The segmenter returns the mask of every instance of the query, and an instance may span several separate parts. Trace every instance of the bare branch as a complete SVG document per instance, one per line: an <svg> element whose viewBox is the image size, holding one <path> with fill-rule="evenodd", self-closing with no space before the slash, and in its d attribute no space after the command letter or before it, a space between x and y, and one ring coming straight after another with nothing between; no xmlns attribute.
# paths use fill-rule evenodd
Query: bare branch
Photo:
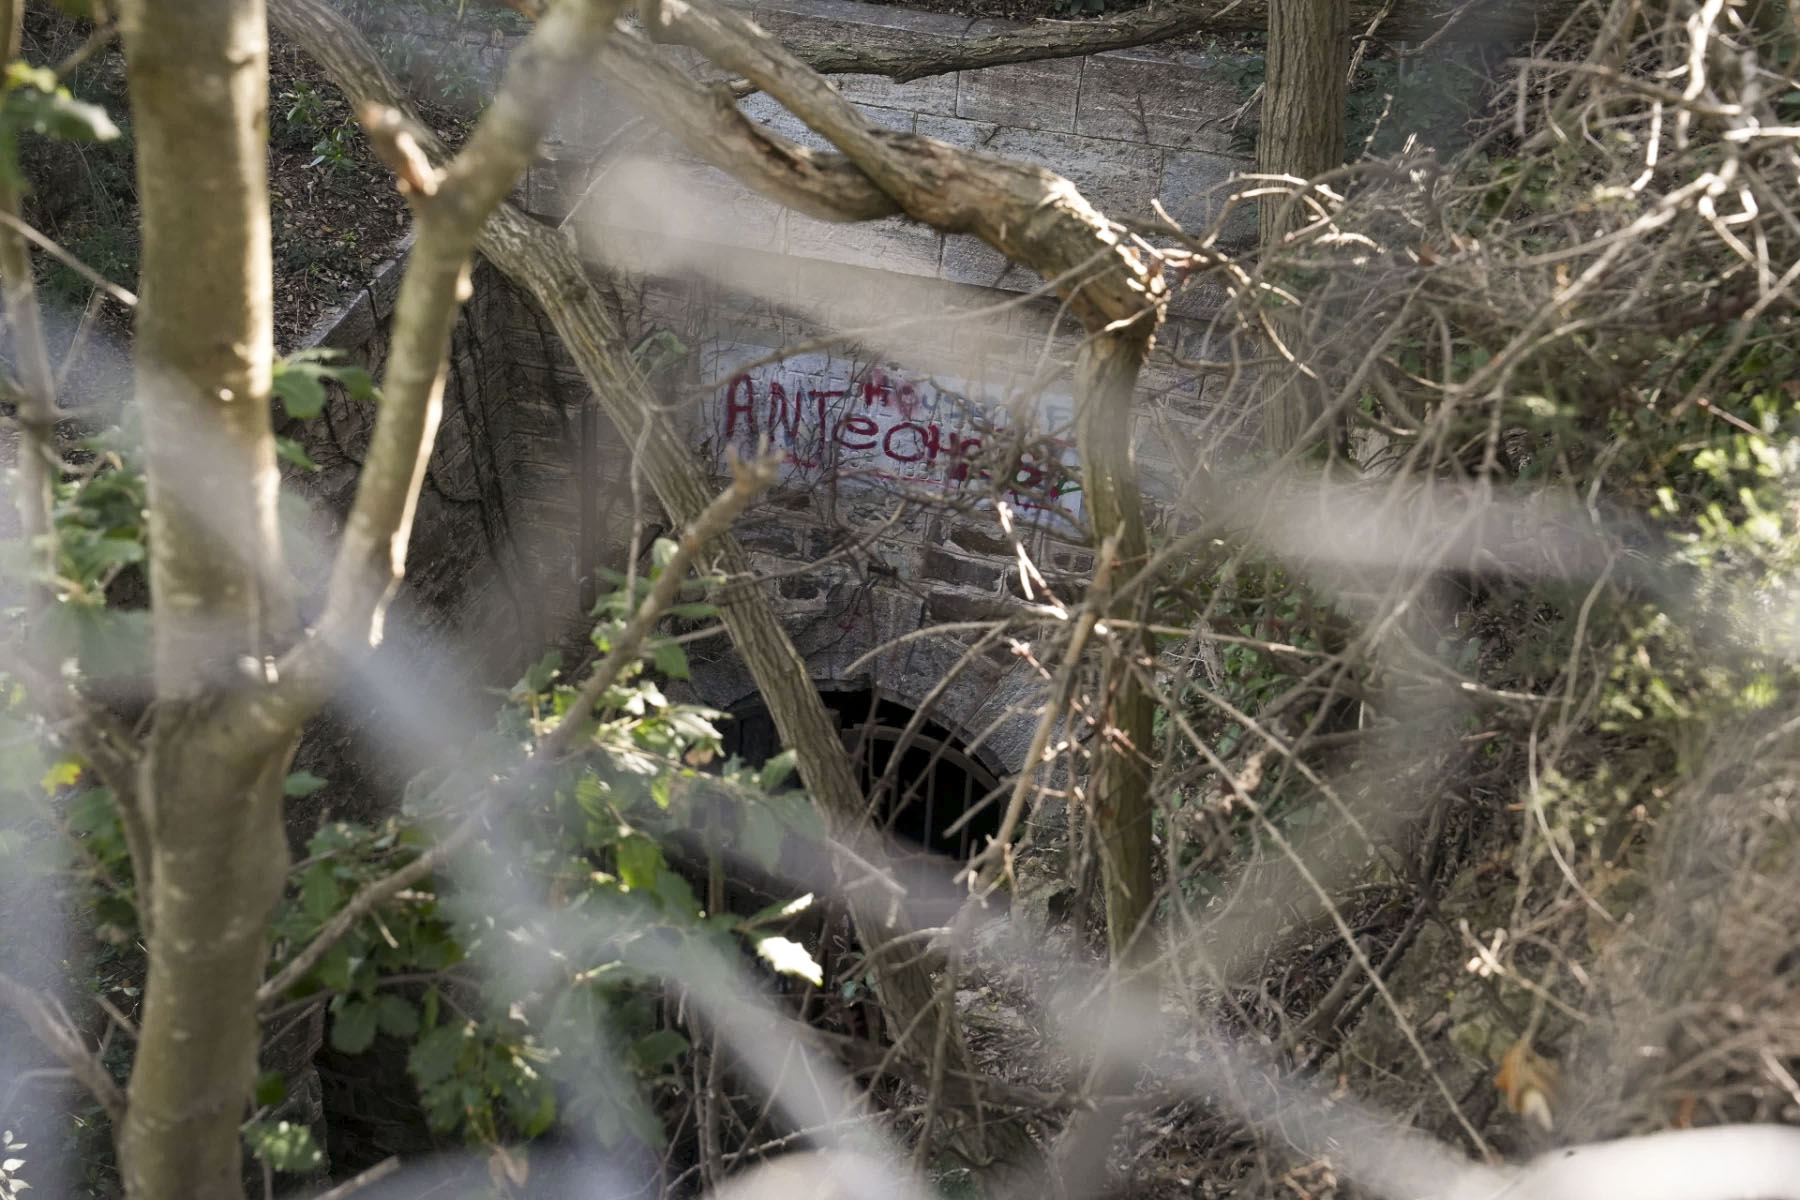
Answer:
<svg viewBox="0 0 1800 1200"><path fill-rule="evenodd" d="M134 293L110 281L52 240L18 217L12 211L0 210L0 221L35 244L111 298L128 308L136 306L137 298Z"/></svg>
<svg viewBox="0 0 1800 1200"><path fill-rule="evenodd" d="M1062 291L1072 310L1092 331L1142 320L1159 308L1164 291L1161 279L1067 180L1045 169L954 147L927 137L881 129L789 51L741 14L707 1L666 0L650 17L653 35L694 46L718 64L742 74L831 141L910 216L941 231L975 234L1013 260L1049 278L1077 272ZM1106 252L1099 262L1092 261L1098 249Z"/></svg>
<svg viewBox="0 0 1800 1200"><path fill-rule="evenodd" d="M556 7L515 55L496 101L481 120L463 151L440 172L430 161L435 139L392 107L368 99L357 107L380 153L395 170L416 214L419 230L396 305L391 353L383 383L383 404L333 570L324 611L313 637L290 653L280 667L276 699L290 728L317 706L335 678L341 655L381 639L382 614L404 575L406 550L419 491L439 423L450 336L460 305L468 296L468 263L484 225L528 165L560 99L568 93L614 27L624 0L572 0Z"/></svg>
<svg viewBox="0 0 1800 1200"><path fill-rule="evenodd" d="M21 231L26 225L20 218L21 192L16 163L0 164L0 279L19 377L19 392L15 395L17 419L22 434L18 454L20 509L25 542L46 579L53 575L56 557L52 536L53 489L61 463L53 440L56 417L55 382L43 330L28 247ZM18 55L23 0L0 4L0 47L7 63Z"/></svg>
<svg viewBox="0 0 1800 1200"><path fill-rule="evenodd" d="M98 1101L115 1127L121 1125L126 1109L126 1096L96 1055L87 1048L80 1036L41 993L5 975L0 975L0 1000L17 1012L38 1039Z"/></svg>
<svg viewBox="0 0 1800 1200"><path fill-rule="evenodd" d="M895 31L890 41L870 44L861 32L855 44L823 39L790 43L798 57L823 74L860 73L880 75L902 82L946 73L1015 63L1074 57L1156 43L1194 33L1255 33L1268 29L1268 0L1180 0L1171 4L1153 3L1099 20L1076 22L1043 20L1018 29L974 37ZM1578 0L1540 0L1539 4L1451 4L1438 0L1401 0L1380 24L1383 37L1410 40L1439 34L1451 20L1458 35L1472 40L1506 42L1528 35L1538 23L1553 28L1577 6ZM1366 29L1385 7L1383 0L1353 0L1352 20Z"/></svg>
<svg viewBox="0 0 1800 1200"><path fill-rule="evenodd" d="M871 220L899 213L900 207L841 154L820 151L795 143L745 115L724 88L703 89L685 72L657 52L638 34L628 32L603 47L595 62L598 69L630 91L644 111L690 151L771 199L815 218L836 221Z"/></svg>
<svg viewBox="0 0 1800 1200"><path fill-rule="evenodd" d="M346 1200L355 1193L397 1172L402 1164L398 1156L385 1159L348 1180L316 1196L312 1200Z"/></svg>

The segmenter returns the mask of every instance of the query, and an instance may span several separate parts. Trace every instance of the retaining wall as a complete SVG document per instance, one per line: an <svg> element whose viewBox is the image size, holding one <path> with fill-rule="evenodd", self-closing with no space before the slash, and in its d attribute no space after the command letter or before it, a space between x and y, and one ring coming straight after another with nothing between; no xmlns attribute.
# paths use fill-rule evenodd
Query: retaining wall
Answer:
<svg viewBox="0 0 1800 1200"><path fill-rule="evenodd" d="M904 219L840 226L789 213L679 150L601 83L572 98L515 198L541 220L564 223L596 270L607 274L634 337L671 337L685 349L655 379L701 456L720 468L728 445L747 451L765 438L787 456L782 485L742 521L740 531L815 679L836 687L873 683L904 704L935 703L938 719L969 740L988 732L981 756L1001 772L1016 768L1028 738L1037 676L1001 642L971 654L972 631L913 637L924 623L977 621L1018 604L1027 592L999 507L1052 587L1072 595L1091 564L1081 542L1067 367L1080 336L1034 279L971 238L941 235ZM451 404L415 535L408 592L425 638L477 640L498 660L578 627L593 567L618 564L634 521L661 525L649 487L632 479L631 451L598 413L577 370L540 315L485 269L459 341L459 395ZM1046 166L1073 180L1104 212L1149 218L1153 201L1190 226L1209 222L1242 159L1232 155L1230 123L1243 98L1225 58L1150 49L958 73L903 84L850 75L836 81L877 122ZM1183 432L1210 417L1198 377L1179 360L1204 356L1214 295L1181 294L1140 389L1140 465L1151 495L1168 498L1181 488ZM997 25L837 0L772 0L747 6L757 22L779 34L898 46L922 32L976 37ZM491 76L514 38L498 31L437 33L403 12L385 17ZM694 647L695 696L726 707L752 692L747 674L721 641ZM384 305L381 279L331 335L377 364ZM805 144L825 145L764 96L750 97L743 109ZM1225 227L1230 238L1252 236L1251 214L1238 212Z"/></svg>

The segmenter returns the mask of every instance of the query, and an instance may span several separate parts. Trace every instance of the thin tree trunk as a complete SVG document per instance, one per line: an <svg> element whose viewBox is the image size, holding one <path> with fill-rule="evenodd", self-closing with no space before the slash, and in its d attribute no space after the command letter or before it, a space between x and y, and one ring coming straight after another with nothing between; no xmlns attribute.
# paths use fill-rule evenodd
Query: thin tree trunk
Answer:
<svg viewBox="0 0 1800 1200"><path fill-rule="evenodd" d="M240 1134L260 1039L255 998L267 953L266 921L280 893L288 859L281 821L281 784L291 743L247 751L221 736L212 718L255 685L292 630L276 515L277 471L268 410L272 351L271 272L266 177L267 34L260 0L127 0L122 17L137 149L143 247L136 339L138 404L143 415L150 499L156 702L140 777L152 848L140 871L153 921L145 1004L120 1151L127 1196L147 1200L235 1200L242 1195Z"/></svg>
<svg viewBox="0 0 1800 1200"><path fill-rule="evenodd" d="M1349 0L1273 0L1269 5L1267 68L1256 163L1261 173L1310 179L1342 165L1344 153ZM1320 414L1319 397L1297 373L1272 367L1265 370L1262 413L1265 448L1280 455L1299 441ZM1275 196L1259 200L1261 245L1266 259L1294 228L1304 225L1305 207Z"/></svg>
<svg viewBox="0 0 1800 1200"><path fill-rule="evenodd" d="M1089 799L1101 854L1109 949L1114 962L1124 962L1150 949L1149 939L1138 936L1148 910L1152 886L1152 808L1149 791L1154 707L1129 665L1110 655L1101 685L1101 727L1096 737ZM1147 562L1148 546L1142 499L1132 458L1135 435L1134 389L1153 325L1141 321L1143 329L1093 335L1083 347L1077 363L1077 442L1082 464L1083 494L1097 544L1116 547L1117 564L1109 564L1111 577L1122 581ZM1147 638L1138 634L1123 637L1123 653L1129 656L1149 653ZM1124 615L1109 607L1107 615Z"/></svg>

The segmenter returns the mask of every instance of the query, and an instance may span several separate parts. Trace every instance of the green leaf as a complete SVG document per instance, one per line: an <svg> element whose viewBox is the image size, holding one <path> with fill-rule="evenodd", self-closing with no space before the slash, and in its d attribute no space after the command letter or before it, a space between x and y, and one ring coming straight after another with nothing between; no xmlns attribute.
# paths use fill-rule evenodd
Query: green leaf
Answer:
<svg viewBox="0 0 1800 1200"><path fill-rule="evenodd" d="M327 785L328 780L306 771L297 771L287 775L284 781L284 796L291 798L302 798L313 794Z"/></svg>
<svg viewBox="0 0 1800 1200"><path fill-rule="evenodd" d="M514 690L535 694L544 692L559 675L562 661L562 655L555 650L547 653L528 669L526 673Z"/></svg>
<svg viewBox="0 0 1800 1200"><path fill-rule="evenodd" d="M402 996L386 993L378 997L375 1004L378 1025L381 1031L395 1037L408 1038L415 1036L420 1028L419 1015L414 1005Z"/></svg>
<svg viewBox="0 0 1800 1200"><path fill-rule="evenodd" d="M378 1027L378 1011L374 1004L353 1000L345 1003L333 1019L331 1038L333 1047L345 1053L356 1054L363 1052L373 1043Z"/></svg>
<svg viewBox="0 0 1800 1200"><path fill-rule="evenodd" d="M105 566L128 566L144 561L147 556L146 546L137 538L135 531L130 531L123 535L112 535L95 539L87 544L86 550L96 565Z"/></svg>
<svg viewBox="0 0 1800 1200"><path fill-rule="evenodd" d="M323 410L327 396L322 380L316 372L277 364L272 381L272 391L282 402L285 411L291 419L306 420L317 417Z"/></svg>
<svg viewBox="0 0 1800 1200"><path fill-rule="evenodd" d="M782 785L794 771L796 764L796 752L791 749L781 752L766 761L758 773L758 784L762 790L771 792Z"/></svg>
<svg viewBox="0 0 1800 1200"><path fill-rule="evenodd" d="M659 875L665 869L661 849L649 838L635 834L621 839L616 849L618 875L628 890L655 893Z"/></svg>
<svg viewBox="0 0 1800 1200"><path fill-rule="evenodd" d="M557 1103L555 1093L546 1087L539 1098L537 1108L529 1114L514 1113L515 1120L519 1123L521 1131L527 1139L536 1138L549 1130L554 1123L557 1112Z"/></svg>
<svg viewBox="0 0 1800 1200"><path fill-rule="evenodd" d="M777 972L802 978L816 986L822 986L822 969L801 944L784 937L771 935L752 938L758 955Z"/></svg>
<svg viewBox="0 0 1800 1200"><path fill-rule="evenodd" d="M119 130L101 106L74 99L65 88L55 87L52 78L52 86L45 89L42 77L30 79L30 86L16 87L7 94L0 118L13 128L24 129L60 140L98 142L110 141L119 137Z"/></svg>
<svg viewBox="0 0 1800 1200"><path fill-rule="evenodd" d="M666 910L677 913L689 918L697 918L701 912L701 907L692 888L684 878L672 871L665 869L658 872L656 883L656 894Z"/></svg>
<svg viewBox="0 0 1800 1200"><path fill-rule="evenodd" d="M669 678L681 680L689 679L689 669L688 658L682 645L672 640L661 640L653 648L653 659L656 669Z"/></svg>
<svg viewBox="0 0 1800 1200"><path fill-rule="evenodd" d="M317 471L321 468L310 457L300 442L288 437L277 435L275 439L276 452L279 459L308 471Z"/></svg>
<svg viewBox="0 0 1800 1200"><path fill-rule="evenodd" d="M72 832L91 835L105 835L118 833L121 827L119 815L110 790L103 788L97 788L82 793L71 800L68 806L66 819Z"/></svg>
<svg viewBox="0 0 1800 1200"><path fill-rule="evenodd" d="M334 991L349 991L356 970L350 947L341 943L329 951L314 970L312 974L321 986Z"/></svg>
<svg viewBox="0 0 1800 1200"><path fill-rule="evenodd" d="M353 399L368 401L373 401L379 398L373 378L367 370L357 366L344 365L326 368L326 374L336 380Z"/></svg>
<svg viewBox="0 0 1800 1200"><path fill-rule="evenodd" d="M269 1070L261 1073L256 1080L253 1095L255 1103L260 1107L272 1107L281 1103L287 1097L288 1087L285 1075L280 1070Z"/></svg>
<svg viewBox="0 0 1800 1200"><path fill-rule="evenodd" d="M302 912L314 922L324 923L338 908L339 890L335 865L330 861L314 863L302 875L300 888Z"/></svg>
<svg viewBox="0 0 1800 1200"><path fill-rule="evenodd" d="M324 1163L323 1154L307 1127L289 1122L255 1122L245 1127L243 1135L245 1142L256 1157L278 1171L287 1172L311 1171Z"/></svg>
<svg viewBox="0 0 1800 1200"><path fill-rule="evenodd" d="M426 1032L414 1046L408 1057L409 1067L418 1083L424 1088L448 1079L455 1070L472 1035L472 1024L465 1021L454 1021Z"/></svg>
<svg viewBox="0 0 1800 1200"><path fill-rule="evenodd" d="M667 611L669 616L684 620L695 620L711 618L717 615L719 610L716 604L701 602L674 604Z"/></svg>
<svg viewBox="0 0 1800 1200"><path fill-rule="evenodd" d="M666 1029L652 1032L633 1043L628 1052L633 1068L642 1074L653 1074L671 1063L689 1050L690 1044L687 1038L675 1031Z"/></svg>

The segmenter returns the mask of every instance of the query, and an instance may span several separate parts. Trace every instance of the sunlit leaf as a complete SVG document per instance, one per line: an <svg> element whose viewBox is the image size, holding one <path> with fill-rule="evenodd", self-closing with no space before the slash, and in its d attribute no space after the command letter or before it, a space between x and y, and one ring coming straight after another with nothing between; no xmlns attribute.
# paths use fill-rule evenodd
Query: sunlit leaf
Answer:
<svg viewBox="0 0 1800 1200"><path fill-rule="evenodd" d="M275 1123L257 1122L244 1128L244 1140L256 1157L278 1171L287 1172L311 1171L323 1164L324 1157L310 1130L302 1125L284 1121Z"/></svg>
<svg viewBox="0 0 1800 1200"><path fill-rule="evenodd" d="M816 986L822 986L822 969L805 948L799 943L784 937L771 935L754 938L754 944L757 954L777 972L802 978Z"/></svg>

